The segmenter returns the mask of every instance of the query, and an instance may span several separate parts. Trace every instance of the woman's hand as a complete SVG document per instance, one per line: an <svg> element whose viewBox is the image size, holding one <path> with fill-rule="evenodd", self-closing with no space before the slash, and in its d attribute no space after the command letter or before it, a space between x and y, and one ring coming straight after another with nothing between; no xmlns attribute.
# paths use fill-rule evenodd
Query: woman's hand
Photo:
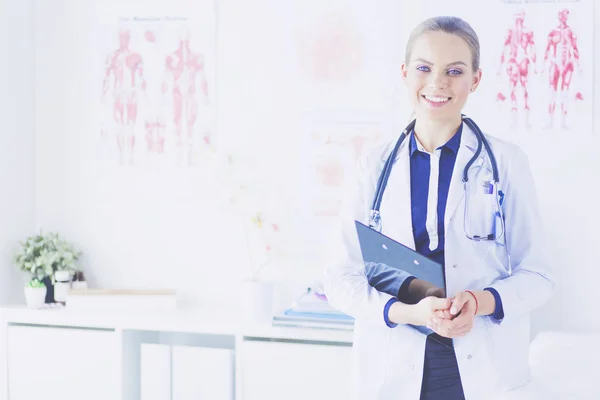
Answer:
<svg viewBox="0 0 600 400"><path fill-rule="evenodd" d="M477 305L475 297L469 292L459 292L451 301L451 306L449 312L450 318L442 318L436 315L428 320L427 326L441 336L452 338L463 336L469 333L473 326Z"/></svg>
<svg viewBox="0 0 600 400"><path fill-rule="evenodd" d="M392 322L422 326L426 326L429 320L433 318L443 319L446 318L450 318L449 310L452 304L452 300L445 298L438 298L431 296L422 299L417 304L409 305L399 302L394 303L390 309L389 313L389 317Z"/></svg>
<svg viewBox="0 0 600 400"><path fill-rule="evenodd" d="M428 322L433 319L450 321L451 317L449 310L450 310L452 304L452 300L447 298L440 298L432 296L424 298L413 306L413 325L427 326Z"/></svg>

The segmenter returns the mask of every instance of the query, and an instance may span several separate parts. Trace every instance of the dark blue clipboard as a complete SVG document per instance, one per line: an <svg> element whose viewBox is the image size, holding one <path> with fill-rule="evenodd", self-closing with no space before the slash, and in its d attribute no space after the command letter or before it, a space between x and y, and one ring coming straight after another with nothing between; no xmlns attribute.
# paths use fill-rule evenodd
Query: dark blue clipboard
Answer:
<svg viewBox="0 0 600 400"><path fill-rule="evenodd" d="M444 270L442 265L420 254L406 246L394 240L383 234L372 229L358 221L355 221L357 233L364 262L381 263L404 271L419 279L423 280L443 289L446 294L446 284Z"/></svg>
<svg viewBox="0 0 600 400"><path fill-rule="evenodd" d="M356 228L360 244L361 252L365 263L369 262L382 263L394 268L398 268L419 279L427 281L436 286L442 288L446 294L447 292L444 269L442 265L424 256L404 245L379 232L375 231L359 221L355 221ZM427 336L435 333L434 331L424 326L420 326L408 325ZM433 334L432 339L447 347L451 348L445 339Z"/></svg>

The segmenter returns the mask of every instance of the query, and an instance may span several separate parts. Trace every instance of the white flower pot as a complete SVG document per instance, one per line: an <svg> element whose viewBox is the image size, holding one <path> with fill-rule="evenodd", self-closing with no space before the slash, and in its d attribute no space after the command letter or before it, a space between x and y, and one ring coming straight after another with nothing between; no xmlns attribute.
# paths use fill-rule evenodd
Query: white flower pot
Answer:
<svg viewBox="0 0 600 400"><path fill-rule="evenodd" d="M243 318L247 321L262 323L268 323L271 321L273 314L273 304L274 284L271 282L255 281L245 281L242 285L241 296L240 301L243 314Z"/></svg>
<svg viewBox="0 0 600 400"><path fill-rule="evenodd" d="M44 306L47 289L44 287L37 288L25 287L24 291L26 300L27 307L32 308L41 308Z"/></svg>
<svg viewBox="0 0 600 400"><path fill-rule="evenodd" d="M71 287L71 281L70 283L71 275L69 271L56 271L54 274L55 281L54 288L54 300L57 302L66 302L67 296Z"/></svg>
<svg viewBox="0 0 600 400"><path fill-rule="evenodd" d="M60 270L54 272L54 276L56 281L70 281L71 277L71 273L68 271Z"/></svg>

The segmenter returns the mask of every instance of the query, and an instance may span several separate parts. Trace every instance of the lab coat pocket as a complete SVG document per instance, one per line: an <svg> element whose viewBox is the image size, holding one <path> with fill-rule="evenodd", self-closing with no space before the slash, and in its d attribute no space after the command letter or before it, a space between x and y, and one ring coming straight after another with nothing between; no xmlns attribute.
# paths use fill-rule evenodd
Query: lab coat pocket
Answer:
<svg viewBox="0 0 600 400"><path fill-rule="evenodd" d="M524 384L530 379L529 362L529 344L530 338L528 322L522 318L509 320L505 320L499 324L494 324L487 316L485 319L489 340L489 348L495 370L499 383L503 390L511 390Z"/></svg>
<svg viewBox="0 0 600 400"><path fill-rule="evenodd" d="M492 171L486 168L478 167L469 172L470 177L465 186L465 199L464 230L466 235L471 239L478 240L493 241L497 240L503 236L504 227L500 204L499 200L500 198L497 184L494 182Z"/></svg>
<svg viewBox="0 0 600 400"><path fill-rule="evenodd" d="M495 334L494 329L497 328L491 321L489 317L485 316L481 317L484 330L484 336L486 348L488 349L489 357L494 362L497 357L494 338Z"/></svg>
<svg viewBox="0 0 600 400"><path fill-rule="evenodd" d="M492 323L488 317L481 317L481 342L480 351L484 354L480 354L485 362L481 364L482 376L486 376L488 380L487 384L497 388L501 385L498 375L499 375L498 365L499 357L502 355L498 353L497 343L494 337L496 335L495 330L498 327ZM487 374L483 374L483 371L487 371Z"/></svg>

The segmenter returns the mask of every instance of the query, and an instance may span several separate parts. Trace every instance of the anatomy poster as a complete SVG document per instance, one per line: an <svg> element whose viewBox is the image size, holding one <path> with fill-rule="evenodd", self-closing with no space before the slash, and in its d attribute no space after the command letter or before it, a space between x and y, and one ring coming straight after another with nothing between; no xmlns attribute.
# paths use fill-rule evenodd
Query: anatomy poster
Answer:
<svg viewBox="0 0 600 400"><path fill-rule="evenodd" d="M592 133L593 41L593 4L591 0L572 1L550 0L497 0L491 7L489 13L497 17L485 20L485 26L474 26L480 35L482 50L482 68L484 72L482 84L477 94L479 102L473 108L478 109L475 115L485 114L489 122L503 131L497 134L506 136L559 133L567 131ZM472 17L474 24L479 23L476 18Z"/></svg>
<svg viewBox="0 0 600 400"><path fill-rule="evenodd" d="M94 52L95 89L98 111L98 135L106 157L119 165L138 165L150 163L169 163L180 166L193 166L214 144L215 137L216 55L216 14L211 2L207 2L205 8L199 7L186 13L147 15L147 9L137 15L133 13L106 15L95 25L92 37L94 41Z"/></svg>

